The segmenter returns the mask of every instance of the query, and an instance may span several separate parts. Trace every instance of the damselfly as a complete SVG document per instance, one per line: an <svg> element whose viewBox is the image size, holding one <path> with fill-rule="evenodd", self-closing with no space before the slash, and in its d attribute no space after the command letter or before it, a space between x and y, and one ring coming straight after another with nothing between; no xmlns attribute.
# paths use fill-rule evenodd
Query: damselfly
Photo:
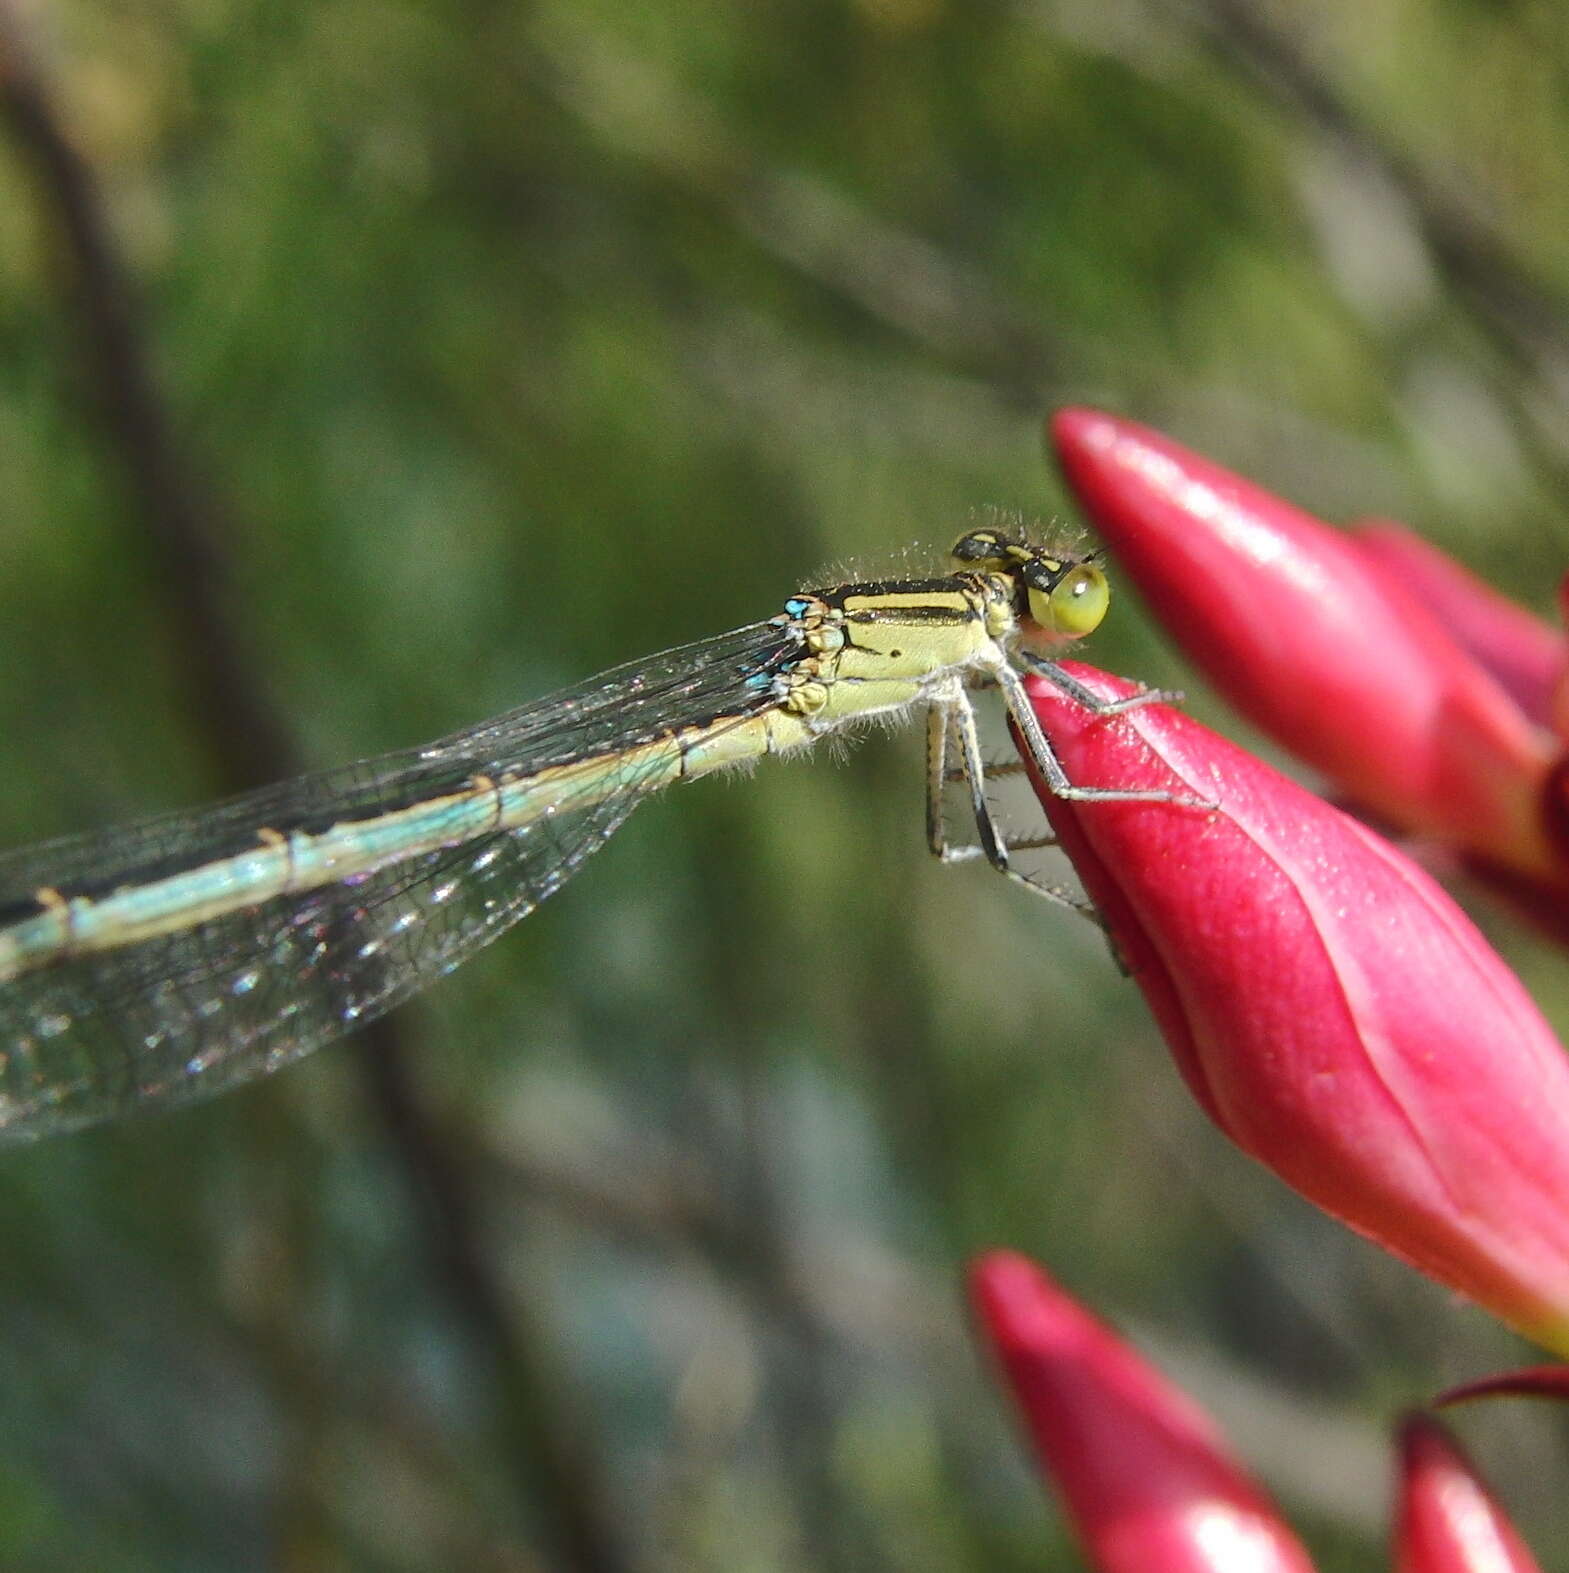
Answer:
<svg viewBox="0 0 1569 1573"><path fill-rule="evenodd" d="M1054 793L1073 798L1170 798L1070 785L1028 703L1014 661L1043 673L1089 707L1108 709L1044 654L1096 628L1107 609L1107 580L1090 557L1046 551L994 528L961 537L947 578L845 584L788 600L779 616L615 670L428 746L275 785L202 810L175 813L0 856L0 1137L32 1137L210 1093L271 1071L379 1014L449 970L561 886L648 794L672 782L804 746L855 723L928 705L928 839L939 856L982 855L1007 870L1008 853L987 806L982 753L966 683L996 684L1032 765ZM942 824L943 788L952 773L966 781L979 836L974 846L950 849Z"/></svg>

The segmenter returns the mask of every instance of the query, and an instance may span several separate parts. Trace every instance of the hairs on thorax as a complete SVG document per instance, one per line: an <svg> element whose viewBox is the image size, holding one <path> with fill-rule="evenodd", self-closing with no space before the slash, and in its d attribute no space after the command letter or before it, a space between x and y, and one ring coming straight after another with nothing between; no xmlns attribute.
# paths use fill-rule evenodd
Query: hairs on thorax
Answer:
<svg viewBox="0 0 1569 1573"><path fill-rule="evenodd" d="M989 529L1048 552L1077 559L1088 557L1087 533L1081 526L1057 520L1045 520L1019 509L989 503L972 508L963 523L941 547L923 543L911 544L891 553L836 559L801 589L808 591L841 585L892 580L919 580L946 577L954 571L949 554L954 540L975 530Z"/></svg>

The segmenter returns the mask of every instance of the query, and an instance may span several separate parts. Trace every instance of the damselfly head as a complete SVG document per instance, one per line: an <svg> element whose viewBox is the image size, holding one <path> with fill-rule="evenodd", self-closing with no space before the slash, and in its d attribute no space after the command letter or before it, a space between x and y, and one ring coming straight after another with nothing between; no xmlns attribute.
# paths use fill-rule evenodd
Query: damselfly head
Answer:
<svg viewBox="0 0 1569 1573"><path fill-rule="evenodd" d="M1103 620L1109 605L1109 583L1093 556L1054 553L990 527L968 532L956 542L951 552L955 564L963 569L1007 577L1016 586L1015 607L1026 642L1050 646L1069 643L1091 633Z"/></svg>

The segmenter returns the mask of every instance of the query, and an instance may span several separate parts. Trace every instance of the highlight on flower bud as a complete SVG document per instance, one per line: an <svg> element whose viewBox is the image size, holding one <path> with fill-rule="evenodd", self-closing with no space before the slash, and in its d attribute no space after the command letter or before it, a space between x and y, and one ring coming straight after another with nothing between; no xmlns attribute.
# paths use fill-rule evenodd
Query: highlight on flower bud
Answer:
<svg viewBox="0 0 1569 1573"><path fill-rule="evenodd" d="M1263 1492L1234 1459L1214 1426L1190 1400L1025 1257L999 1250L975 1261L970 1285L981 1326L1006 1374L1047 1475L1055 1483L1092 1565L1102 1573L1232 1573L1312 1573L1308 1556Z"/></svg>
<svg viewBox="0 0 1569 1573"><path fill-rule="evenodd" d="M1471 1463L1443 1426L1425 1414L1408 1415L1399 1432L1399 1466L1393 1564L1398 1573L1539 1573L1539 1565Z"/></svg>
<svg viewBox="0 0 1569 1573"><path fill-rule="evenodd" d="M1418 596L1423 575L1390 571L1387 539L1359 542L1149 429L1092 410L1070 409L1055 415L1049 429L1066 479L1118 559L1187 654L1239 709L1389 824L1449 841L1519 874L1569 889L1569 853L1544 824L1543 793L1559 747L1540 712L1527 713L1475 646L1484 626L1497 638L1502 620L1451 583L1426 606ZM1443 616L1464 599L1471 644Z"/></svg>
<svg viewBox="0 0 1569 1573"><path fill-rule="evenodd" d="M1523 987L1446 893L1425 872L1370 830L1181 713L1156 703L1100 718L1044 680L1028 684L1038 718L1071 779L1083 785L1158 792L1219 805L1210 813L1178 803L1064 800L1040 789L1041 801L1196 1098L1229 1138L1321 1208L1552 1349L1569 1351L1569 1059ZM1065 669L1105 700L1136 692L1128 683L1072 662Z"/></svg>

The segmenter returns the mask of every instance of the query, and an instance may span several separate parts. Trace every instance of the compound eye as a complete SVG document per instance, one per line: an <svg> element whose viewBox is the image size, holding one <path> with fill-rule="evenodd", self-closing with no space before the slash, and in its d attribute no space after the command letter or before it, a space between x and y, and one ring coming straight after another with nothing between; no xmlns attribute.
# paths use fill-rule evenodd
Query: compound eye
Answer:
<svg viewBox="0 0 1569 1573"><path fill-rule="evenodd" d="M1103 620L1109 606L1109 584L1103 572L1093 562L1073 566L1063 574L1049 591L1030 587L1027 594L1031 619L1049 636L1064 641L1081 638L1095 630Z"/></svg>

